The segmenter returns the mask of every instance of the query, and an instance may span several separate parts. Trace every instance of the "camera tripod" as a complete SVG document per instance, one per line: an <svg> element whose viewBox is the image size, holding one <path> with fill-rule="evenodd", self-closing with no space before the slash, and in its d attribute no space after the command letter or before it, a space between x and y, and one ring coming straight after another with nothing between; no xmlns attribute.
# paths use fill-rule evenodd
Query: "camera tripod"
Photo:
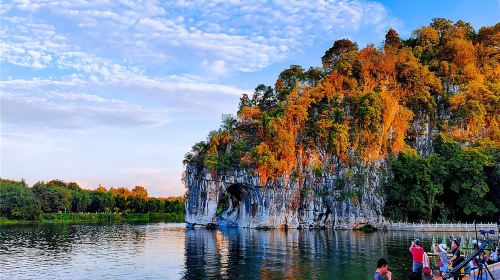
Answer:
<svg viewBox="0 0 500 280"><path fill-rule="evenodd" d="M449 272L443 275L443 279L450 279L459 276L463 276L460 271L463 268L471 261L475 259L478 255L484 255L485 247L489 244L489 240L485 238L481 243L478 249L471 254L464 260L460 264L455 267ZM488 267L483 257L478 265L478 270L477 279L482 279L483 275L487 273L491 278L491 279L495 280L491 272Z"/></svg>

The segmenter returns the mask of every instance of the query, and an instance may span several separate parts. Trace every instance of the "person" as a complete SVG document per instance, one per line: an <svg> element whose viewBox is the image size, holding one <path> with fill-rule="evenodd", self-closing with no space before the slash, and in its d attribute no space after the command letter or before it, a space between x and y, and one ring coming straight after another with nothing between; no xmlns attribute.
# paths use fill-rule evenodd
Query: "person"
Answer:
<svg viewBox="0 0 500 280"><path fill-rule="evenodd" d="M417 239L414 241L412 241L409 251L411 252L412 256L413 263L412 268L412 272L421 275L422 273L423 266L423 262L424 248L420 246L420 241L421 240Z"/></svg>
<svg viewBox="0 0 500 280"><path fill-rule="evenodd" d="M432 274L429 257L428 257L427 253L424 252L423 257L423 268L422 279L425 280L432 280L433 277Z"/></svg>
<svg viewBox="0 0 500 280"><path fill-rule="evenodd" d="M473 250L478 250L479 249L479 245L477 240L474 240L472 241L473 245Z"/></svg>
<svg viewBox="0 0 500 280"><path fill-rule="evenodd" d="M433 278L431 279L436 280L443 280L442 274L440 270L441 269L435 268L433 270Z"/></svg>
<svg viewBox="0 0 500 280"><path fill-rule="evenodd" d="M451 243L452 252L453 256L450 260L451 263L453 268L454 268L460 264L463 260L463 257L461 257L459 246L460 248L460 244L459 243L455 238ZM454 276L454 280L461 280L462 278L461 274L460 276Z"/></svg>
<svg viewBox="0 0 500 280"><path fill-rule="evenodd" d="M500 248L495 249L497 250L493 250L490 256L493 262L497 262L499 261L500 253Z"/></svg>
<svg viewBox="0 0 500 280"><path fill-rule="evenodd" d="M439 269L442 273L446 273L449 272L449 263L447 257L447 246L444 244L438 244L437 247L437 252L436 252L439 258L439 262L438 263Z"/></svg>
<svg viewBox="0 0 500 280"><path fill-rule="evenodd" d="M373 280L386 280L384 277L385 275L387 278L387 280L391 280L392 280L391 273L388 269L388 262L384 258L380 258L377 262L377 268L374 274Z"/></svg>

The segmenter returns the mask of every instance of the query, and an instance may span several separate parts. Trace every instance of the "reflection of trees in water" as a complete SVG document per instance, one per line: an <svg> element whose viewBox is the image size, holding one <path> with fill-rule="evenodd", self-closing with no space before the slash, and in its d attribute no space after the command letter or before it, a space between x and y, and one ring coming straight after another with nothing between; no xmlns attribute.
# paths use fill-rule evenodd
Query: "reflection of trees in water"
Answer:
<svg viewBox="0 0 500 280"><path fill-rule="evenodd" d="M54 263L67 263L76 255L71 251L78 250L85 250L84 254L90 256L94 255L96 256L110 254L114 252L125 251L129 254L140 254L143 249L143 245L146 240L146 226L139 225L117 224L31 224L27 225L11 225L0 227L0 255L10 255L9 250L15 248L17 255L35 259L39 262Z"/></svg>
<svg viewBox="0 0 500 280"><path fill-rule="evenodd" d="M15 225L5 226L1 227L0 242L3 246L8 246L12 248L28 248L44 250L46 254L59 254L71 251L72 243L76 233L74 226L63 224L35 224L33 225Z"/></svg>
<svg viewBox="0 0 500 280"><path fill-rule="evenodd" d="M429 251L433 238L440 242L445 233L387 232L378 232L370 234L352 231L314 230L260 230L231 228L221 230L187 229L185 243L185 279L217 278L221 279L236 278L259 279L293 278L304 279L340 279L369 279L376 267L377 258L384 257L389 260L391 269L399 279L405 279L411 265L411 256L408 249L411 240L417 238L421 239L426 250Z"/></svg>

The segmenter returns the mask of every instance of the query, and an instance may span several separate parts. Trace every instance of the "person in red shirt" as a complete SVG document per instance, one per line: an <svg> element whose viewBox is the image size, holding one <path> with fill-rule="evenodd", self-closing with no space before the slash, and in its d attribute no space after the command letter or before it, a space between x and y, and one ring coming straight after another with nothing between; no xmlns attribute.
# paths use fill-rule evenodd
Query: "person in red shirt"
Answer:
<svg viewBox="0 0 500 280"><path fill-rule="evenodd" d="M424 248L420 246L420 241L421 240L417 239L414 241L412 241L412 243L409 249L413 257L413 261L412 270L413 272L419 274L417 275L421 275L423 267L423 262Z"/></svg>

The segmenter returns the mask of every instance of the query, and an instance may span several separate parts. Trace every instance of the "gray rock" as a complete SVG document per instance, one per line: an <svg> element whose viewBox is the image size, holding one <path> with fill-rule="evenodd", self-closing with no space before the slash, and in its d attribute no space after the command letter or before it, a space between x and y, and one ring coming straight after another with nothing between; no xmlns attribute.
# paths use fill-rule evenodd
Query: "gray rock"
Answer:
<svg viewBox="0 0 500 280"><path fill-rule="evenodd" d="M384 223L382 212L384 201L381 184L384 180L385 161L380 161L369 164L347 167L338 166L336 174L325 174L318 176L309 169L303 171L303 176L283 176L268 182L262 187L259 178L252 170L242 170L220 171L213 173L208 172L205 168L200 168L193 164L187 164L183 179L187 189L185 206L186 210L186 223L191 226L232 226L254 228L322 228L353 229L367 224L378 226ZM225 194L229 197L228 209L219 209L219 216L216 209Z"/></svg>

